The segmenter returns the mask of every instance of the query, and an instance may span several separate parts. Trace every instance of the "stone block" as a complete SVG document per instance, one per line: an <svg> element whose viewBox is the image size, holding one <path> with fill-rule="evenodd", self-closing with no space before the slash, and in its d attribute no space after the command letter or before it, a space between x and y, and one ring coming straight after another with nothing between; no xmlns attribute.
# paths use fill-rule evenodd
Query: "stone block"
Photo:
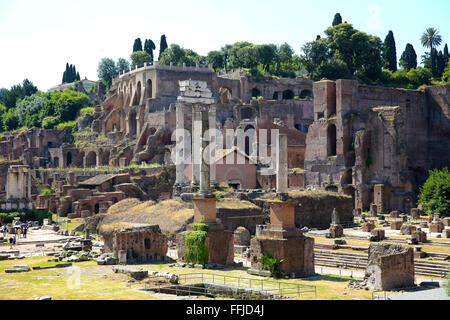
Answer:
<svg viewBox="0 0 450 320"><path fill-rule="evenodd" d="M383 241L381 240L385 239L385 230L381 229L374 229L371 231L371 235L376 237L377 240L374 241Z"/></svg>
<svg viewBox="0 0 450 320"><path fill-rule="evenodd" d="M421 230L418 229L418 230L412 232L411 236L413 240L413 242L419 243L423 243L427 241L427 237L425 232Z"/></svg>
<svg viewBox="0 0 450 320"><path fill-rule="evenodd" d="M412 233L412 232L416 231L417 227L409 224L403 224L400 230L400 233L403 235L411 235Z"/></svg>
<svg viewBox="0 0 450 320"><path fill-rule="evenodd" d="M403 226L403 221L392 221L390 226L391 230L401 230L402 224Z"/></svg>
<svg viewBox="0 0 450 320"><path fill-rule="evenodd" d="M339 237L343 236L343 227L340 225L331 225L329 229L330 237L333 238L339 238Z"/></svg>
<svg viewBox="0 0 450 320"><path fill-rule="evenodd" d="M445 226L450 227L450 217L444 217L446 218L442 218L441 221L444 225Z"/></svg>
<svg viewBox="0 0 450 320"><path fill-rule="evenodd" d="M362 229L363 232L370 232L377 227L372 223L370 222L367 222L363 224Z"/></svg>
<svg viewBox="0 0 450 320"><path fill-rule="evenodd" d="M368 257L368 264L365 273L365 279L369 288L376 290L387 290L410 287L414 286L414 256L412 248L394 244L371 244L369 248Z"/></svg>
<svg viewBox="0 0 450 320"><path fill-rule="evenodd" d="M450 229L444 229L442 232L442 238L450 238Z"/></svg>
<svg viewBox="0 0 450 320"><path fill-rule="evenodd" d="M439 222L433 222L429 223L428 228L429 226L429 232L432 233L441 233L445 228L444 224L442 222L438 221Z"/></svg>
<svg viewBox="0 0 450 320"><path fill-rule="evenodd" d="M394 211L390 212L390 218L399 218L400 214L398 211Z"/></svg>

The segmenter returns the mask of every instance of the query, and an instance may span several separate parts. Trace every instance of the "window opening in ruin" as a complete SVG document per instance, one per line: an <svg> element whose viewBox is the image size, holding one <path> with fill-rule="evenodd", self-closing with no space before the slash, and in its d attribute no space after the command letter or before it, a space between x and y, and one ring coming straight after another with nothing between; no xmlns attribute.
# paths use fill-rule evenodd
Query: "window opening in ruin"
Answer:
<svg viewBox="0 0 450 320"><path fill-rule="evenodd" d="M72 153L70 152L68 152L66 156L66 167L69 167L72 163Z"/></svg>
<svg viewBox="0 0 450 320"><path fill-rule="evenodd" d="M285 90L284 92L283 90L283 100L289 100L294 99L294 95L293 91L289 90Z"/></svg>
<svg viewBox="0 0 450 320"><path fill-rule="evenodd" d="M258 98L257 97L261 96L261 91L259 89L255 88L253 88L252 91L252 97Z"/></svg>
<svg viewBox="0 0 450 320"><path fill-rule="evenodd" d="M152 83L151 79L149 79L147 80L146 89L146 98L152 98Z"/></svg>
<svg viewBox="0 0 450 320"><path fill-rule="evenodd" d="M324 117L324 113L317 113L317 119L323 119Z"/></svg>
<svg viewBox="0 0 450 320"><path fill-rule="evenodd" d="M327 130L327 146L328 156L336 156L337 152L336 147L336 126L334 125L330 125Z"/></svg>
<svg viewBox="0 0 450 320"><path fill-rule="evenodd" d="M97 202L94 207L94 213L97 214L99 213L99 205Z"/></svg>
<svg viewBox="0 0 450 320"><path fill-rule="evenodd" d="M274 92L273 96L273 100L278 100L278 92Z"/></svg>
<svg viewBox="0 0 450 320"><path fill-rule="evenodd" d="M147 239L144 239L145 250L146 248L147 250L151 248L150 239L146 238Z"/></svg>
<svg viewBox="0 0 450 320"><path fill-rule="evenodd" d="M301 90L300 99L310 98L313 98L313 94L312 91L308 90L303 90L302 92Z"/></svg>

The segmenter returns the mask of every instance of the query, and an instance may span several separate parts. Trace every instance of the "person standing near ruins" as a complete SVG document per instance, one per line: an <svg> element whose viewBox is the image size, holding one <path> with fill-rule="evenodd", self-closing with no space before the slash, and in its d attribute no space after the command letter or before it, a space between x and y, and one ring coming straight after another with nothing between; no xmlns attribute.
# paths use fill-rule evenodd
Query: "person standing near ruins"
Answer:
<svg viewBox="0 0 450 320"><path fill-rule="evenodd" d="M6 238L6 236L7 230L6 225L3 225L2 229L3 237Z"/></svg>
<svg viewBox="0 0 450 320"><path fill-rule="evenodd" d="M14 248L12 247L13 245L13 239L10 235L9 241L10 247L10 249Z"/></svg>
<svg viewBox="0 0 450 320"><path fill-rule="evenodd" d="M28 226L25 224L23 228L23 238L26 238L27 230L28 230Z"/></svg>
<svg viewBox="0 0 450 320"><path fill-rule="evenodd" d="M20 226L17 228L17 233L19 239L21 236L22 230Z"/></svg>

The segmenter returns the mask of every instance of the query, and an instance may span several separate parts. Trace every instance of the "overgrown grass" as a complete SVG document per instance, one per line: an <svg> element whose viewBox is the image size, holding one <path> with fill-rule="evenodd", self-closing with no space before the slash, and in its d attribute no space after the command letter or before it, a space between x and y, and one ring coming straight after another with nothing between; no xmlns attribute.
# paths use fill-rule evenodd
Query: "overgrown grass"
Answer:
<svg viewBox="0 0 450 320"><path fill-rule="evenodd" d="M60 122L57 126L57 128L60 130L65 129L63 128L69 127L73 128L76 124L76 123L75 119L74 121L69 121L61 123Z"/></svg>

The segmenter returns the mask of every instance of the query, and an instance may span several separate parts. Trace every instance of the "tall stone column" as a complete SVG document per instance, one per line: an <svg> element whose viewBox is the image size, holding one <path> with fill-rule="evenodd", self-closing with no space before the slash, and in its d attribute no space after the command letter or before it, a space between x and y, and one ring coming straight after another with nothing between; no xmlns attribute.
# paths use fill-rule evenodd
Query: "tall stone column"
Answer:
<svg viewBox="0 0 450 320"><path fill-rule="evenodd" d="M176 106L176 128L179 132L176 138L178 144L181 137L183 145L183 153L176 149L176 179L175 184L180 185L184 184L184 159L185 149L186 144L184 131L182 135L181 133L184 129L184 123L185 117L184 106L179 102Z"/></svg>
<svg viewBox="0 0 450 320"><path fill-rule="evenodd" d="M215 164L216 156L215 152L216 140L215 132L216 126L216 107L215 105L211 105L209 109L209 127L210 133L209 140L211 145L212 143L212 150L213 150L210 154L211 157L210 162L210 183L214 185L216 182L216 162Z"/></svg>
<svg viewBox="0 0 450 320"><path fill-rule="evenodd" d="M197 104L193 104L192 109L192 176L191 181L192 185L199 185L200 176L201 158L202 120L201 106Z"/></svg>
<svg viewBox="0 0 450 320"><path fill-rule="evenodd" d="M276 188L277 194L287 194L288 186L288 165L287 142L287 135L283 134L279 134L278 139L276 157L277 171Z"/></svg>
<svg viewBox="0 0 450 320"><path fill-rule="evenodd" d="M201 148L200 152L201 158L201 164L200 187L200 194L210 194L210 158L209 154L204 152L208 144L208 138L204 137L209 127L208 125L209 119L209 114L208 110L202 110L202 129Z"/></svg>

